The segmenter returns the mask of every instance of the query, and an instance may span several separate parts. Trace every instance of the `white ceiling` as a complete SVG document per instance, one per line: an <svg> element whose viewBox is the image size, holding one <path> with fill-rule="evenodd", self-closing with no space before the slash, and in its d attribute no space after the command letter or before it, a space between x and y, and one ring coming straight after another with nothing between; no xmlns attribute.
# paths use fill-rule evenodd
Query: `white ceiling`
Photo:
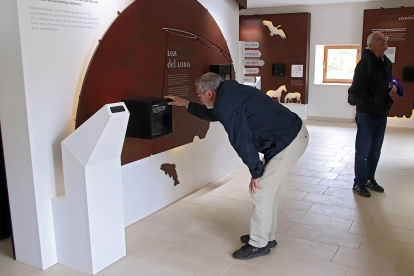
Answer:
<svg viewBox="0 0 414 276"><path fill-rule="evenodd" d="M365 2L382 1L393 1L391 0L248 0L247 3L247 7L250 8L255 8L272 7L283 6L306 5L330 4L351 3Z"/></svg>

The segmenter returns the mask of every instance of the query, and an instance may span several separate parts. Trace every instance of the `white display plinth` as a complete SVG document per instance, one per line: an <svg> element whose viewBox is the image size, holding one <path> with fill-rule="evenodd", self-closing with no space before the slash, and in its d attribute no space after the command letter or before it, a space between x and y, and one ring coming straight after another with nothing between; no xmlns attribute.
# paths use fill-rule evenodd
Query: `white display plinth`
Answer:
<svg viewBox="0 0 414 276"><path fill-rule="evenodd" d="M85 122L62 142L62 152L65 188L65 195L52 199L53 214L56 237L58 263L91 274L95 274L126 255L122 188L121 165L120 158L129 117L129 113L124 103L107 104ZM110 107L123 107L124 111L113 113Z"/></svg>
<svg viewBox="0 0 414 276"><path fill-rule="evenodd" d="M288 103L280 103L289 109L291 111L295 113L303 120L307 120L308 108L308 104L289 103Z"/></svg>

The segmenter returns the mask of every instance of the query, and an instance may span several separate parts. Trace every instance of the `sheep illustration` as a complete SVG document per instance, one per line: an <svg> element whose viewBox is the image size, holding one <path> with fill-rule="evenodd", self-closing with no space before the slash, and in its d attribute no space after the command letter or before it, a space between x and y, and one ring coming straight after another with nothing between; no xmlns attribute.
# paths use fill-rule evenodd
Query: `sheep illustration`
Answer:
<svg viewBox="0 0 414 276"><path fill-rule="evenodd" d="M288 93L285 97L284 99L285 103L292 103L292 100L295 99L297 100L297 103L301 103L301 94L298 92L291 92L293 93Z"/></svg>
<svg viewBox="0 0 414 276"><path fill-rule="evenodd" d="M283 85L281 86L276 90L270 90L266 92L267 95L273 98L277 98L280 103L282 91L287 92L286 87L287 86Z"/></svg>
<svg viewBox="0 0 414 276"><path fill-rule="evenodd" d="M277 35L279 35L282 39L286 39L286 36L283 30L281 29L277 29L282 26L281 25L274 27L272 22L270 21L263 20L262 23L264 25L268 27L270 32L270 36Z"/></svg>

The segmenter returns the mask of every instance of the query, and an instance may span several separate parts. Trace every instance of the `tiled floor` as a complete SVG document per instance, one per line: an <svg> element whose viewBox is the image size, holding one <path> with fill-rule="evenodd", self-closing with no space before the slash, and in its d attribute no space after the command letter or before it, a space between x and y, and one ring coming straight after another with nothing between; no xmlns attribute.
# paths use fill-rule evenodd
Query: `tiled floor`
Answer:
<svg viewBox="0 0 414 276"><path fill-rule="evenodd" d="M277 237L278 245L266 256L246 261L236 261L230 256L234 250L242 246L239 237L249 232L249 218L253 208L248 194L249 172L243 167L219 179L177 202L126 228L127 256L97 275L170 275L210 275L237 276L250 275L265 276L269 275L304 276L372 276L377 275L414 276L414 130L388 128L376 180L385 187L385 194L373 193L371 198L358 197L352 193L353 165L355 130L354 124L308 121L307 125L310 133L310 143L306 152L294 167L281 186ZM0 241L0 276L87 275L57 264L44 272L11 260L10 240Z"/></svg>

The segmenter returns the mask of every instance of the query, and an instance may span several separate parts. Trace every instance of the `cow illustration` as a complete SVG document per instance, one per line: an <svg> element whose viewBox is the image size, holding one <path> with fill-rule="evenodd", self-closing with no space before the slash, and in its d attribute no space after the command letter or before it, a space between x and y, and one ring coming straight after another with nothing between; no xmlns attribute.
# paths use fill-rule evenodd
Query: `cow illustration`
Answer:
<svg viewBox="0 0 414 276"><path fill-rule="evenodd" d="M286 36L283 30L281 29L277 29L282 26L280 25L279 25L276 27L274 27L272 22L270 21L263 20L262 23L264 25L268 27L270 32L270 36L277 35L279 35L282 39L286 39Z"/></svg>

